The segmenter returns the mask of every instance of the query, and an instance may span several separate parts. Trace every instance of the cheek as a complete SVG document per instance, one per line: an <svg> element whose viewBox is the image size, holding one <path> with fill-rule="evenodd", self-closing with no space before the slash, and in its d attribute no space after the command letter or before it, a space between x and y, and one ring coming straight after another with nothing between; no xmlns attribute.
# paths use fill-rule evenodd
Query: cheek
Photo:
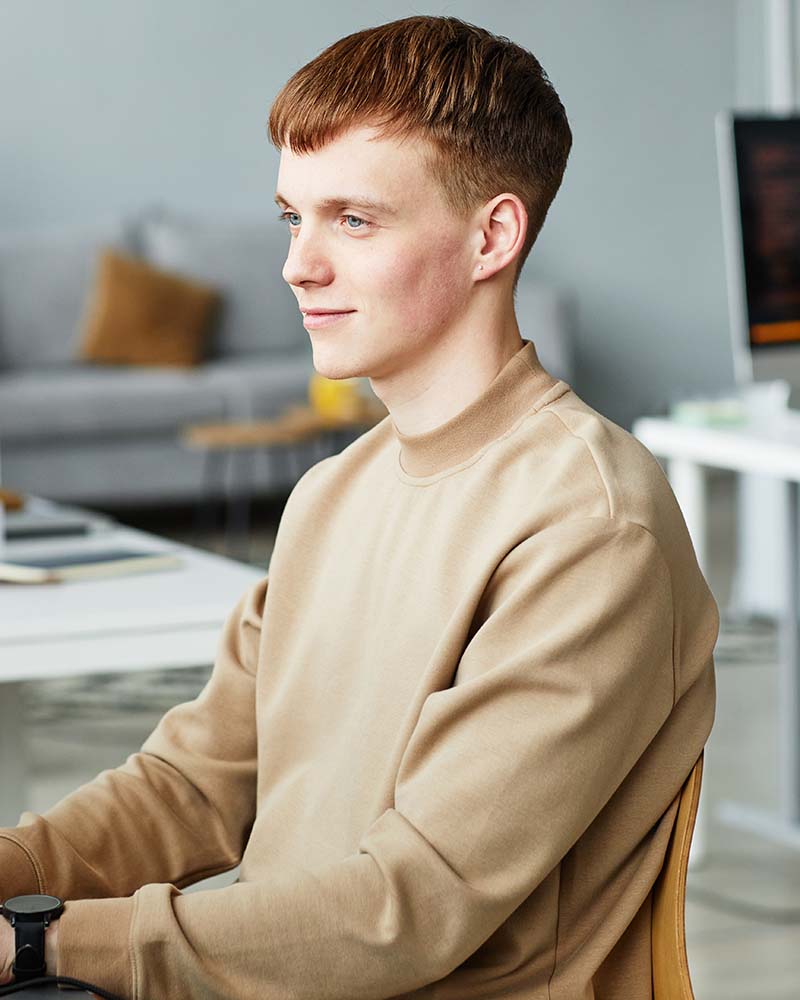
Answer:
<svg viewBox="0 0 800 1000"><path fill-rule="evenodd" d="M458 239L444 239L431 235L394 253L381 269L380 292L381 305L396 315L401 313L407 322L416 326L433 326L457 312L465 301L470 288L468 268L465 258L464 240Z"/></svg>

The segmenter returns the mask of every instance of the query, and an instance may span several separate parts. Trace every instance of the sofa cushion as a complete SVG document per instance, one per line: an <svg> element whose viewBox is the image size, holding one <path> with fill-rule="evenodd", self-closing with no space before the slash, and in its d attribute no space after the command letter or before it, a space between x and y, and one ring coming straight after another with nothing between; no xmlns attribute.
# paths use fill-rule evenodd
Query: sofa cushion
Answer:
<svg viewBox="0 0 800 1000"><path fill-rule="evenodd" d="M155 265L212 285L221 291L224 301L216 336L211 345L211 356L222 357L240 355L297 351L308 339L294 295L282 279L281 272L287 251L289 238L284 224L274 217L255 222L192 220L162 213L159 217L147 219L141 224L142 254Z"/></svg>
<svg viewBox="0 0 800 1000"><path fill-rule="evenodd" d="M226 414L223 394L209 392L205 380L197 378L193 370L127 368L98 368L74 364L70 367L34 372L0 373L0 424L4 443L24 439L91 437L101 438L116 435L162 434L188 422L223 419Z"/></svg>
<svg viewBox="0 0 800 1000"><path fill-rule="evenodd" d="M48 439L89 438L174 434L187 423L276 415L290 403L307 400L308 381L313 370L310 354L302 353L291 356L263 356L259 359L222 360L186 370L163 368L73 366L37 372L0 373L0 423L3 443Z"/></svg>
<svg viewBox="0 0 800 1000"><path fill-rule="evenodd" d="M7 232L0 234L0 369L37 368L69 362L74 356L80 333L85 302L93 282L97 258L103 247L113 247L122 251L134 249L134 233L132 225L124 220L112 219L86 225L20 233Z"/></svg>
<svg viewBox="0 0 800 1000"><path fill-rule="evenodd" d="M87 308L85 325L78 353L79 358L94 363L189 367L197 365L203 358L207 341L220 299L215 290L207 286L156 268L144 261L108 249L102 253L98 266L95 284Z"/></svg>

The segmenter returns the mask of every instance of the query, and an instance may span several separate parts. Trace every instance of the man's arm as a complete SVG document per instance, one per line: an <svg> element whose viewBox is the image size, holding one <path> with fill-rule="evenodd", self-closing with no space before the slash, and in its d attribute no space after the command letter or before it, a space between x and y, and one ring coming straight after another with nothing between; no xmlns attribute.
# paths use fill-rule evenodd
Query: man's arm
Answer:
<svg viewBox="0 0 800 1000"><path fill-rule="evenodd" d="M25 812L18 827L0 830L0 892L4 898L23 893L50 893L65 899L129 895L145 883L166 882L182 887L238 864L255 814L257 757L254 692L259 639L267 582L266 577L241 596L223 628L211 680L196 699L168 711L139 753L131 755L121 767L105 771L40 816Z"/></svg>
<svg viewBox="0 0 800 1000"><path fill-rule="evenodd" d="M409 992L449 974L478 948L536 888L592 822L663 725L674 705L673 607L670 574L655 539L640 525L603 519L587 519L554 526L521 543L498 568L486 593L479 626L464 651L453 686L428 696L399 766L394 804L365 831L356 854L305 873L183 895L173 884L147 884L131 898L69 902L61 919L59 972L93 981L127 998L200 995L207 998L283 1000L288 996L312 996L317 1000L375 1000ZM716 635L716 607L709 593L699 611L710 658Z"/></svg>

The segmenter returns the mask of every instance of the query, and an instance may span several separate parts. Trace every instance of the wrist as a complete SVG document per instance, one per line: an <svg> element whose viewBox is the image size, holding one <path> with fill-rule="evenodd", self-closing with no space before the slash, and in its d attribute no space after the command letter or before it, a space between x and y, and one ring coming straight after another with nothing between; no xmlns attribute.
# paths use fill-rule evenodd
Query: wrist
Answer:
<svg viewBox="0 0 800 1000"><path fill-rule="evenodd" d="M45 954L46 974L55 976L57 974L58 960L58 933L59 925L58 921L54 921L45 929Z"/></svg>
<svg viewBox="0 0 800 1000"><path fill-rule="evenodd" d="M63 910L63 901L51 895L34 893L17 896L6 900L2 905L2 916L13 929L14 940L10 950L12 959L12 972L16 980L23 982L46 974L48 965L52 965L53 971L57 970L57 936L49 933Z"/></svg>

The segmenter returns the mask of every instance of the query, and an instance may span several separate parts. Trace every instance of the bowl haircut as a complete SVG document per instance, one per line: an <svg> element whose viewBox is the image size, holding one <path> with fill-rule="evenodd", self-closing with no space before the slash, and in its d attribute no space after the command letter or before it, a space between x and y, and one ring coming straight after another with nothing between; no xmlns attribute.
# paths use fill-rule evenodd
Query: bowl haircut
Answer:
<svg viewBox="0 0 800 1000"><path fill-rule="evenodd" d="M294 74L277 95L269 115L269 138L278 149L288 146L295 154L315 151L350 128L365 125L375 127L380 135L427 140L429 165L454 213L466 216L493 197L506 191L518 195L528 212L527 236L517 263L515 282L561 183L573 139L564 106L534 54L507 39L453 17L413 16L356 32L336 41Z"/></svg>

